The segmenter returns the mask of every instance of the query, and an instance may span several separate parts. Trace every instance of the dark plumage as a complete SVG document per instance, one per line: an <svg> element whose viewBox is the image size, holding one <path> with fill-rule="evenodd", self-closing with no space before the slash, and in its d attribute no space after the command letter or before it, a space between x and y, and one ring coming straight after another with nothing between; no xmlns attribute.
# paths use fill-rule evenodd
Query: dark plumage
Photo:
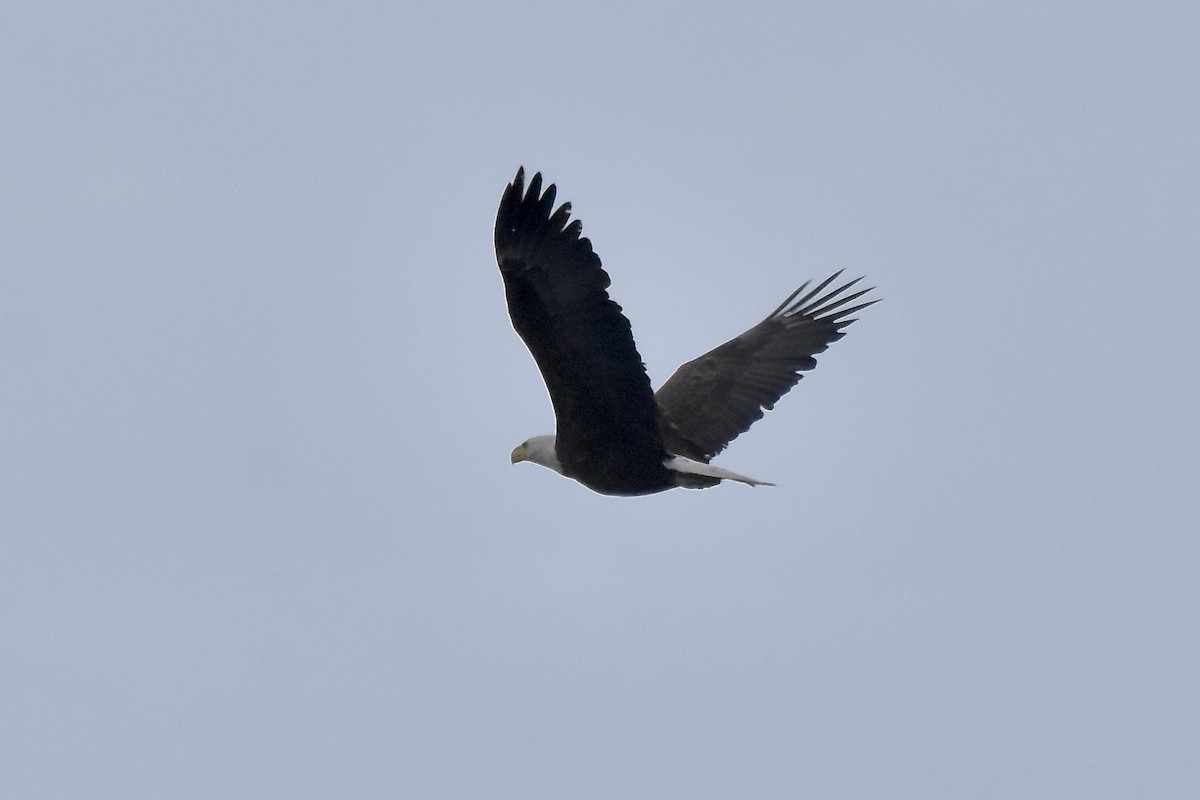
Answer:
<svg viewBox="0 0 1200 800"><path fill-rule="evenodd" d="M846 293L859 279L826 291L841 273L837 272L806 293L807 282L755 327L683 366L655 394L635 346L629 322L607 292L610 281L578 220L570 220L570 203L554 208L556 190L552 184L543 192L541 174L535 174L525 191L523 167L502 196L495 227L495 247L513 326L529 348L547 384L556 417L556 436L530 438L513 452L513 462L532 459L605 494L630 495L651 493L679 486L706 487L727 479L755 485L763 483L708 464L729 442L752 425L816 363L814 357L843 335L852 315L876 300L851 305L870 289Z"/></svg>

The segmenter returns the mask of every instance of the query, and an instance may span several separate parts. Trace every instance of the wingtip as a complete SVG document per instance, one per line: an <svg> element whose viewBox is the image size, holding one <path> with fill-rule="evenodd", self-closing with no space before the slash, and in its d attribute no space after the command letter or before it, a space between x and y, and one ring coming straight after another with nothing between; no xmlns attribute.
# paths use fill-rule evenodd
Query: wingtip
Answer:
<svg viewBox="0 0 1200 800"><path fill-rule="evenodd" d="M525 175L525 171L523 165L519 166L515 176L508 185L507 190L510 193L515 193L518 197L522 195L524 191Z"/></svg>
<svg viewBox="0 0 1200 800"><path fill-rule="evenodd" d="M537 200L542 195L542 176L540 172L536 172L528 183L528 187L525 193L525 198Z"/></svg>

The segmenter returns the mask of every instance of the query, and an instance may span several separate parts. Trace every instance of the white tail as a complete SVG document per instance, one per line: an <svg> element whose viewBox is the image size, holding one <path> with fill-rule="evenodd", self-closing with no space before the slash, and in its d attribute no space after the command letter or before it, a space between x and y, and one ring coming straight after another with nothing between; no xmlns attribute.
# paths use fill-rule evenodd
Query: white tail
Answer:
<svg viewBox="0 0 1200 800"><path fill-rule="evenodd" d="M775 484L750 478L715 466L676 455L665 460L664 464L667 468L677 472L739 482L751 486L774 486Z"/></svg>

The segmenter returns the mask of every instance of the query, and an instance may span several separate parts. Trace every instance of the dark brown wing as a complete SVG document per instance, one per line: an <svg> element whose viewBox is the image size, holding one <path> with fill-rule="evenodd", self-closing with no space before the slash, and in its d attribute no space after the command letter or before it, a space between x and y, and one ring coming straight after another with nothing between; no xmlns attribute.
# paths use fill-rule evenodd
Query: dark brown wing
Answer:
<svg viewBox="0 0 1200 800"><path fill-rule="evenodd" d="M844 335L844 328L855 320L849 317L877 300L846 307L871 289L845 294L860 278L822 294L841 274L841 270L801 296L808 286L807 281L763 321L739 336L679 368L657 393L663 441L670 452L707 462L756 421L801 379L800 373L816 367L815 356Z"/></svg>
<svg viewBox="0 0 1200 800"><path fill-rule="evenodd" d="M554 208L556 189L552 184L542 193L542 175L536 173L525 192L523 167L501 197L495 229L495 247L513 326L529 348L545 380L556 414L556 453L567 474L590 486L598 482L604 485L668 480L662 463L666 455L658 431L656 402L627 319L606 291L610 281L588 239L581 236L581 222L570 220L570 203Z"/></svg>

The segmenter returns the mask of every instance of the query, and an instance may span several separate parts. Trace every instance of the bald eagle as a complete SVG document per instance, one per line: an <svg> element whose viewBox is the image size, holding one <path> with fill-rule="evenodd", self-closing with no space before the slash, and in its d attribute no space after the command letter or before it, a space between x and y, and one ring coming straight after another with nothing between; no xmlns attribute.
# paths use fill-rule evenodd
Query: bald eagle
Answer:
<svg viewBox="0 0 1200 800"><path fill-rule="evenodd" d="M752 486L771 485L709 464L727 444L758 420L816 364L814 357L843 335L854 314L877 300L854 303L871 289L848 292L861 277L826 291L841 276L841 270L809 290L807 281L756 326L683 366L655 393L634 342L629 321L606 291L611 282L578 219L571 221L569 202L555 208L556 187L551 183L543 193L541 173L535 174L525 190L523 166L502 195L495 227L495 248L513 327L529 348L547 385L556 418L556 434L531 437L512 451L511 462L532 461L607 495L644 495L676 487L707 488L727 479Z"/></svg>

